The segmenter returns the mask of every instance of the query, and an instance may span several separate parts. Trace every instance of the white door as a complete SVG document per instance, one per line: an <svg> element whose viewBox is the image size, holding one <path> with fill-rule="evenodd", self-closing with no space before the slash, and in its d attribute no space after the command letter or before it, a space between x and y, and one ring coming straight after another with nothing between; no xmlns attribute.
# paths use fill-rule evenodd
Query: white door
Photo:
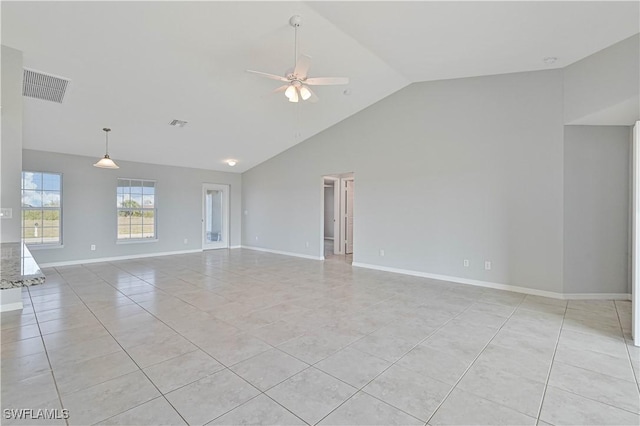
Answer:
<svg viewBox="0 0 640 426"><path fill-rule="evenodd" d="M633 137L632 154L633 158L632 173L632 256L632 335L635 346L640 346L640 121L635 124L633 131Z"/></svg>
<svg viewBox="0 0 640 426"><path fill-rule="evenodd" d="M203 246L204 250L208 249L229 248L229 222L228 218L229 214L229 185L207 184L203 184L203 219L202 217Z"/></svg>
<svg viewBox="0 0 640 426"><path fill-rule="evenodd" d="M353 215L354 207L353 209L354 191L354 180L346 180L345 197L345 204L346 208L345 223L345 234L346 238L345 245L345 254L353 254Z"/></svg>

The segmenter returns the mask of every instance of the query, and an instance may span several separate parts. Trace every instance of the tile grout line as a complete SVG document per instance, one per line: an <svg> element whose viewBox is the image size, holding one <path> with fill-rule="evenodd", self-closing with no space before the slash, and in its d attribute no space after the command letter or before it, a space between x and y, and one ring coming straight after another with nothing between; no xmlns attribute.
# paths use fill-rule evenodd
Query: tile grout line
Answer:
<svg viewBox="0 0 640 426"><path fill-rule="evenodd" d="M478 359L499 333L508 322L513 316L518 309L526 299L525 295L520 302L513 309L511 313L500 326L496 331L489 341L488 341L474 358L445 396L432 413L426 423L427 425L431 419L436 415L438 411L447 400ZM508 408L515 411L519 412L519 411L505 405L499 403L495 403ZM481 398L491 402L496 402L491 401L486 398L475 395Z"/></svg>
<svg viewBox="0 0 640 426"><path fill-rule="evenodd" d="M51 376L53 380L57 395L62 409L64 409L64 405L62 400L61 393L58 386L54 371L48 352L44 339L38 318L38 315L34 306L33 305L33 301L29 287L27 287L27 290L36 321L37 326L40 333L40 337L49 366ZM66 426L70 425L68 419L64 419Z"/></svg>
<svg viewBox="0 0 640 426"><path fill-rule="evenodd" d="M586 399L620 410L627 411L633 414L638 415L638 413L627 409L628 408L619 407L611 404L607 402L600 401L591 397L585 396L569 390L561 389L564 392L572 394L584 399ZM587 371L609 377L613 377L606 374L596 371L589 369L583 367L575 366L568 364L575 368ZM626 341L624 338L624 331L620 322L620 328L623 335L623 342L626 346ZM572 331L575 333L586 334L584 335L588 336L588 334L578 331ZM565 316L569 310L568 305L565 311ZM552 366L555 359L555 355L556 351L554 351L554 360L552 360ZM545 394L548 386L545 384ZM559 344L560 335L558 337L558 342ZM617 314L617 306L616 308L616 316ZM563 326L564 324L564 316L563 318ZM549 377L550 375L551 369L549 372ZM615 306L615 300L614 303Z"/></svg>
<svg viewBox="0 0 640 426"><path fill-rule="evenodd" d="M127 355L139 370L156 389L165 400L176 412L187 425L188 423L184 417L180 414L166 397L149 377L135 360L131 356L114 336L86 303L84 299L80 296L72 286L69 286L74 293L105 330ZM92 274L100 278L100 280L110 286L108 282L91 270L86 269ZM156 398L153 398L149 400L130 408L131 409L136 408ZM109 380L104 381L93 385L83 389L86 389L108 382ZM109 417L110 418L118 415L130 410L126 410ZM115 378L121 377L132 373L126 373ZM98 422L106 421L106 418L98 421ZM85 269L84 265L80 265ZM61 273L62 278L64 278Z"/></svg>
<svg viewBox="0 0 640 426"><path fill-rule="evenodd" d="M403 412L408 415L422 421L422 419L419 419L400 408L387 402L380 399L375 396L370 394L363 390L367 386L383 374L392 367L403 358L410 352L439 331L452 321L454 320L467 311L473 305L478 302L474 300L471 304L437 328L428 335L413 346L407 351L403 355L374 377L357 390L356 392L344 401L337 407L322 418L316 423L319 423L332 413L338 409L348 401L354 397L358 392L363 392L372 397ZM436 411L434 411L429 418L425 423L426 425ZM340 379L331 375L331 374L324 372L328 374L344 383L347 383ZM442 403L453 389L453 387L445 397L441 403ZM373 356L379 358L378 356L370 354L363 352ZM348 347L357 342L352 342ZM376 331L374 331L366 335L372 334ZM322 360L314 364L313 366L318 363L322 361ZM386 361L387 359L381 358ZM365 337L367 336L363 336L363 338ZM515 308L514 311L515 313ZM321 371L325 372L322 370ZM436 410L437 412L437 407Z"/></svg>
<svg viewBox="0 0 640 426"><path fill-rule="evenodd" d="M620 410L629 412L637 416L639 414L633 411L626 408L620 407L607 402L601 401L588 396L582 395L570 390L565 389L561 389L562 391L579 397L585 399ZM575 368L591 372L592 373L599 374L608 377L613 377L606 374L596 371L578 366L574 366L570 364L566 364ZM575 333L586 334L584 335L588 336L590 335L579 331L572 331ZM556 351L554 351L554 358L552 361L552 366L555 359L555 355ZM548 386L549 385L545 384L545 395ZM569 311L567 306L567 308L565 311L565 315ZM626 346L626 342L623 336L623 342ZM558 342L559 344L560 335L558 337ZM564 324L564 316L563 318L563 326ZM550 367L549 378L551 371ZM621 330L623 331L621 325Z"/></svg>
<svg viewBox="0 0 640 426"><path fill-rule="evenodd" d="M640 394L640 382L638 378L638 372L636 372L632 361L631 354L629 349L627 340L624 334L624 330L618 309L617 303L614 300L614 304L619 324L622 331L623 339L624 345L625 343L625 348L631 368L633 375L634 380L635 378L636 385Z"/></svg>
<svg viewBox="0 0 640 426"><path fill-rule="evenodd" d="M265 352L267 351L265 351L248 358L247 359L231 365L230 366L226 366L227 365L221 363L221 365L225 366L226 369L228 369L232 372L255 388L263 394L275 402L289 412L299 418L298 416L286 407L275 400L270 396L266 393L266 392L291 378L292 377L300 373L313 367L317 369L315 365L327 358L344 349L345 349L358 341L371 334L383 327L389 325L389 324L394 321L392 320L387 323L381 327L368 333L361 333L362 335L361 337L357 339L345 346L341 347L336 351L332 353L326 357L321 359L322 360L317 361L313 364L309 364L305 361L281 349L277 346L274 346L269 343L265 341L268 345L272 346L272 349L274 349L284 353L285 354L292 357L297 360L304 363L305 364L307 364L307 367L291 376L284 379L270 387L267 390L263 391L258 388L247 380L240 376L231 369L231 367L240 363L259 356ZM472 303L455 317L451 318L438 328L428 335L428 336L421 340L413 347L407 351L407 353L413 349L433 334L443 327L449 322L455 318L459 315L466 311L469 307L473 305L473 303ZM349 400L359 392L363 388L370 383L373 379L372 380L368 382L360 388L352 395L346 400L329 413L328 412L327 416L337 409ZM252 399L256 398L258 395L256 397L252 398L239 406L237 406L223 414L210 421L209 423L222 416L232 411L248 402ZM374 306L385 301L392 299L398 296L397 294L396 294L378 302L371 306ZM320 371L352 387L354 387L348 383L345 382L340 379L333 376L328 373L327 373L322 370L318 369ZM246 330L238 329L243 333L249 333L249 331L244 331ZM377 377L393 365L395 362L386 369L381 372ZM347 328L347 329L360 333L356 330L354 330ZM196 345L199 349L203 350L205 353L207 352L202 349ZM177 389L179 389L188 385L184 385ZM318 423L324 419L324 417L318 421ZM405 412L408 415L415 418L415 417ZM386 402L382 401L383 402L388 405L391 405ZM307 422L302 419L300 419L304 422L308 424ZM122 270L128 273L130 273L128 271L124 270ZM264 341L258 337L255 338L257 338L262 341ZM146 310L145 308L141 306L141 308ZM364 310L364 308L363 308L358 311L363 310ZM403 410L399 409L400 411L404 412ZM295 338L288 340L294 340ZM220 361L216 359L216 361L220 362ZM195 382L196 381L189 383L190 384ZM373 397L377 400L378 398ZM153 315L151 312L149 314ZM326 327L331 327L327 325ZM283 342L282 344L283 344L287 342ZM190 341L191 343L196 344ZM317 328L321 328L323 327L319 327ZM136 303L138 302L133 301ZM397 407L393 407L396 408L397 410ZM160 319L158 318L161 321Z"/></svg>
<svg viewBox="0 0 640 426"><path fill-rule="evenodd" d="M299 419L305 424L309 425L309 423L304 420L290 410L286 407L268 395L265 391L261 391L258 389L261 392L248 400L234 407L210 420L205 423L205 425L208 425L220 418L243 406L253 400L263 395L268 398L281 407L294 416ZM282 380L284 381L288 379Z"/></svg>
<svg viewBox="0 0 640 426"><path fill-rule="evenodd" d="M185 269L186 270L195 272L194 276L190 278L189 277L190 281L183 281L191 286L195 287L199 290L207 291L212 293L217 294L208 287L202 287L201 284L198 284L199 275L206 277L211 276L206 273L198 272L203 270L202 269L198 269L197 258L196 261L189 263ZM108 286L110 286L123 295L131 300L139 307L143 310L148 313L157 320L164 324L180 336L186 339L186 337L181 333L177 332L174 328L170 326L161 319L154 314L143 307L137 302L128 295L123 293L117 288L113 285L100 275L100 272L95 272L87 267L86 270L97 277L102 281L107 283ZM554 349L553 357L551 363L549 370L547 374L547 378L545 382L545 386L540 405L538 412L537 420L540 421L539 417L542 407L543 402L547 391L547 387L552 369L554 365L555 361L556 351L557 351L561 333L563 332L563 327L565 322L565 318L568 311L567 305L565 305L564 313L560 331L558 335ZM465 371L460 379L456 383L450 392L445 397L436 410L437 411L444 402L462 379L468 372L470 368L471 368L486 349L491 342L499 332L505 326L508 321L515 313L517 309L517 307L502 324L486 346L484 346L480 352ZM414 349L427 339L434 333L439 330L436 330L422 340L416 345L411 348L408 352L403 355L375 377L375 378L368 382L362 387L357 390L354 394L333 410L329 414L333 412L339 407L355 396L359 392L370 383L386 371L391 367L399 362L403 358L407 355L407 353ZM223 416L228 413L241 407L245 404L260 396L261 394L265 394L268 398L289 412L292 412L283 406L265 393L270 389L289 379L284 379L284 380L274 385L268 389L263 392L258 389L259 393L255 396L228 411L220 416L216 417L217 418ZM159 287L155 287L155 285L151 285L156 289L168 294L171 297L180 300L188 305L193 306L197 309L202 312L206 312L196 306L192 305L187 301L177 296L169 294ZM104 262L111 267L119 269L125 271L127 274L142 280L142 281L147 282L144 278L140 278L139 276L134 273L130 272L125 269L119 267L109 262ZM354 344L361 339L375 332L375 330L369 333L365 334L361 337L352 342L347 345L340 348L335 352L329 355L329 357L334 355L335 353L340 351ZM476 302L479 300L474 300L474 302L461 312L453 318L451 318L444 324L441 327L445 325L454 319L461 315L472 306ZM235 365L240 362L227 366L221 362L220 365L225 369L229 369L232 373L236 372L230 369ZM91 312L93 316L97 315L88 306L81 297L79 297L82 302L87 309ZM257 338L259 340L263 340L258 337L252 335L250 331L245 331L247 330L240 329L240 333L247 333L253 337ZM207 267L204 265L211 265L215 266L219 263L202 262L202 267ZM616 308L618 317L618 323L621 324L620 312L616 304ZM81 289L77 284L75 287L69 286L69 288L77 295L79 294L75 292L75 288ZM267 280L263 282L269 282L269 279L263 273L260 280ZM282 351L281 349L272 345L267 342L266 343L272 348ZM334 287L337 289L344 288L348 286L348 284ZM180 278L173 276L166 276L170 279L180 280ZM631 356L629 352L629 348L627 346L627 358L631 359ZM265 352L260 353L255 355L247 359L248 360L252 358L257 357ZM385 404L392 405L387 402L379 399L373 396L372 397L381 401ZM245 380L237 374L235 374L245 381L250 385L254 387L248 380ZM39 327L41 340L43 340L42 330ZM322 361L321 360L311 365L315 368L318 363ZM228 262L224 264L228 266L234 264L232 262ZM194 344L195 348L202 350L200 346ZM634 379L637 385L638 383L638 379L635 375ZM254 312L260 310L264 309L268 309L268 306L260 309L255 310ZM228 269L221 268L217 268L225 272ZM30 294L32 305L34 300L30 292ZM359 311L363 311L370 307L365 308L360 308ZM129 408L131 409L123 411L123 413L131 410L136 407ZM141 267L145 265L143 262L139 262ZM235 275L242 276L248 276L250 275L239 274ZM623 332L623 339L626 345L626 341L624 338L624 329ZM384 325L383 327L393 322L394 321L390 321L390 322ZM207 355L214 359L218 360L207 353ZM303 371L309 369L309 366L304 369L300 371ZM124 351L128 353L121 345L119 345ZM523 303L524 299L522 300L518 306L519 306ZM99 320L98 320L102 325L106 329L103 323ZM205 259L199 256L199 259L205 260ZM170 359L173 359L178 357L182 355L180 355L177 356ZM142 369L134 362L142 372ZM158 364L165 361L162 361L152 365ZM399 294L397 294L389 298L395 297ZM106 275L106 270L102 273ZM288 303L291 301L285 301L284 303ZM226 323L226 321L219 319L221 321ZM192 340L187 339L189 342L194 343L190 341ZM58 395L60 399L60 394L58 391ZM435 414L435 411L429 419ZM221 297L225 297L226 296L218 295ZM172 406L176 413L175 407ZM238 263L239 265L243 265L242 263ZM216 421L214 419L209 422ZM150 265L151 267L156 266L154 265ZM68 285L68 284L65 280L65 284ZM148 376L145 377L150 380ZM162 392L159 393L164 396ZM327 417L325 416L321 421ZM262 267L263 265L257 265ZM308 275L312 275L310 272ZM243 360L242 363L247 360ZM632 372L633 370L633 364L632 366ZM54 383L55 381L55 375L54 377ZM337 378L335 379L343 381ZM365 392L366 395L370 395L368 394ZM297 298L293 300L298 300ZM377 303L382 303L381 301ZM328 357L326 357L322 359L325 359ZM294 415L296 413L291 413ZM38 326L40 325L38 322ZM295 374L299 374L299 372ZM330 376L330 374L326 373ZM46 352L46 345L45 350ZM118 414L114 415L117 416ZM35 308L34 311L35 314Z"/></svg>
<svg viewBox="0 0 640 426"><path fill-rule="evenodd" d="M210 354L198 345L176 330L153 313L149 311L139 304L139 303L125 295L125 296L131 300L142 309L161 322L176 333L195 346L197 349L193 351L199 350L205 353L225 368L214 372L205 376L171 390L165 394L160 390L146 373L143 369L139 367L137 363L136 364L147 378L158 390L161 395L178 414L183 420L187 424L189 424L179 411L173 405L166 397L166 394L173 392L177 390L181 389L207 377L211 376L225 370L227 370L257 390L259 393L255 396L251 398L239 405L234 407L228 411L210 420L205 424L207 424L212 422L218 418L230 412L254 399L263 394L270 398L266 393L239 375L234 371L230 367L244 361L244 360L234 364L228 366ZM114 267L134 276L140 279L143 279L133 274L117 266L113 265ZM105 280L101 278L108 285L112 287L117 291L119 290ZM296 414L290 411L290 410L278 403L281 406L292 414L299 418ZM249 359L257 356L267 351L264 351L260 353L253 356L247 359ZM131 358L127 351L118 342L118 343L127 354ZM152 365L156 365L168 360L164 360ZM170 359L178 358L183 355L179 355ZM119 413L111 417L114 417L123 413ZM117 343L117 339L112 335L112 336ZM276 349L271 344L272 349ZM111 333L107 329L107 332ZM132 409L138 406L130 408ZM193 306L198 309L200 308ZM282 380L284 381L289 378ZM174 295L170 297L175 297ZM149 366L144 368L151 367ZM239 329L241 332L243 331ZM135 363L135 361L131 360ZM125 412L130 410L126 410ZM146 280L143 281L147 282ZM98 319L102 323L102 322Z"/></svg>
<svg viewBox="0 0 640 426"><path fill-rule="evenodd" d="M564 311L560 328L556 341L552 358L550 363L545 382L542 397L539 405L538 412L536 418L536 425L541 421L540 418L545 398L547 391L549 385L548 385L552 370L554 366L555 358L557 350L562 333L564 326L565 319L568 309L569 302L567 302Z"/></svg>
<svg viewBox="0 0 640 426"><path fill-rule="evenodd" d="M224 367L224 368L213 373L207 375L194 381L174 389L166 393L170 393L194 383L206 377L208 377L225 370L225 369L229 371L247 383L258 391L259 393L255 396L246 401L239 405L234 407L218 416L210 420L204 424L209 424L219 418L225 415L249 402L262 395L264 395L273 401L287 411L293 415L298 418L306 424L309 424L286 407L277 401L272 398L264 391L263 391L253 384L241 376L231 369L231 367L247 360L245 360L240 361L234 364L228 366L208 353L198 345L176 330L168 324L167 324L161 319L140 305L135 300L131 299L137 305L144 310L178 334L187 340L199 349L196 350L201 350L217 362ZM267 342L264 343L268 344L272 348L262 352L246 359L248 360L252 358L256 357L272 349L278 350L286 354L286 352L284 352L272 345ZM148 282L140 277L136 275L117 266L113 265L113 266L138 278L146 282ZM287 377L280 382L270 387L267 391L272 388L289 379L291 377ZM312 366L306 363L307 367L295 374L298 374L303 371L311 367ZM180 414L178 410L170 403L170 404L178 414ZM199 310L199 308L185 301L184 302L194 307ZM247 331L237 328L242 333L246 333ZM179 355L170 359L174 359L182 355ZM226 323L224 320L218 319L219 320ZM150 283L149 284L155 287L156 286ZM163 396L166 394L160 392ZM107 284L112 285L108 281ZM154 364L155 366L161 362ZM175 295L170 297L176 297ZM183 418L187 424L186 420Z"/></svg>

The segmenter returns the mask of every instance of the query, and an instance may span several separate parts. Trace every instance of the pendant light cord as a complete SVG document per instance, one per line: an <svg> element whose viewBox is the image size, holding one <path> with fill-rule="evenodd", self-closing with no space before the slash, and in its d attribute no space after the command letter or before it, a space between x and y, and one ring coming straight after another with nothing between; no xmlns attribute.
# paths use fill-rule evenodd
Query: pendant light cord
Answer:
<svg viewBox="0 0 640 426"><path fill-rule="evenodd" d="M105 131L106 141L106 154L108 157L109 150L108 152L109 144L109 137L108 139L109 132L112 130L109 128L103 128L104 133Z"/></svg>
<svg viewBox="0 0 640 426"><path fill-rule="evenodd" d="M296 24L294 27L295 34L294 39L294 71L297 64L298 48L297 43L298 45L298 26L300 26Z"/></svg>

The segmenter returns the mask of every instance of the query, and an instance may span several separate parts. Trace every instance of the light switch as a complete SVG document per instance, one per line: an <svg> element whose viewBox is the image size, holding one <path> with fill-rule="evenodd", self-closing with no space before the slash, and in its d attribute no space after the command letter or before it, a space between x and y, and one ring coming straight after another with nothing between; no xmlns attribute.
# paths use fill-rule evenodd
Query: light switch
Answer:
<svg viewBox="0 0 640 426"><path fill-rule="evenodd" d="M11 219L12 217L12 208L1 208L0 211L0 218L5 219Z"/></svg>

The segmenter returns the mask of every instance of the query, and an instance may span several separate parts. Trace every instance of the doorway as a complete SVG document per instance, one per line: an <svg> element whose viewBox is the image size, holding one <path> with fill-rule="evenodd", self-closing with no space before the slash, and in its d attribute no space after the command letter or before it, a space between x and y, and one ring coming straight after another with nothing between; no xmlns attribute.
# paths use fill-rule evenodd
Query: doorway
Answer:
<svg viewBox="0 0 640 426"><path fill-rule="evenodd" d="M322 251L326 260L340 260L351 263L354 249L354 198L355 182L353 172L323 176L322 213Z"/></svg>
<svg viewBox="0 0 640 426"><path fill-rule="evenodd" d="M203 184L203 191L202 244L203 250L225 248L229 248L229 186L217 184Z"/></svg>

